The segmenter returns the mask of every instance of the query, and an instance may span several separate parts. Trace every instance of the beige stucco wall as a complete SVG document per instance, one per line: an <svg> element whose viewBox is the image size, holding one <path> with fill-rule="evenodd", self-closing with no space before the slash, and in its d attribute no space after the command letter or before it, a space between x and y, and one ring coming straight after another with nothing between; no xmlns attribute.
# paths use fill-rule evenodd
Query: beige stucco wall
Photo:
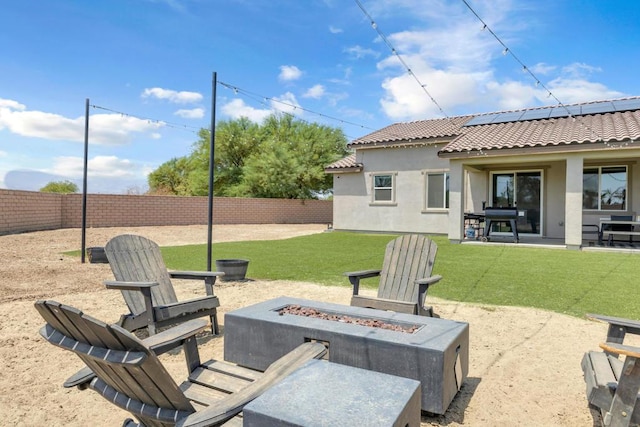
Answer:
<svg viewBox="0 0 640 427"><path fill-rule="evenodd" d="M386 232L416 232L436 234L445 234L448 226L448 214L447 210L435 211L424 210L425 181L423 170L445 170L449 168L447 160L438 158L437 151L443 146L399 148L387 148L359 150L357 154L357 162L364 163L364 171L357 173L334 174L334 203L333 224L335 229ZM385 172L395 174L396 184L395 204L372 204L372 173Z"/></svg>

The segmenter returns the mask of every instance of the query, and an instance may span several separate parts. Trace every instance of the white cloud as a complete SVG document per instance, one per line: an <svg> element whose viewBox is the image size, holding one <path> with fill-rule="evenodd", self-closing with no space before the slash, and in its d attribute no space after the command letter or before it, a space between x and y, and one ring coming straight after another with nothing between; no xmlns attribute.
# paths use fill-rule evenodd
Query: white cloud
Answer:
<svg viewBox="0 0 640 427"><path fill-rule="evenodd" d="M414 120L443 115L440 109L441 107L448 116L456 106L467 106L476 102L480 96L483 82L488 81L490 73L470 73L454 72L431 68L418 57L411 57L413 75L406 73L399 76L386 78L381 85L386 93L380 101L383 110L387 116L395 120ZM425 85L424 89L419 86L418 81ZM435 100L437 104L433 102L431 98Z"/></svg>
<svg viewBox="0 0 640 427"><path fill-rule="evenodd" d="M291 81L299 79L302 75L302 71L298 67L291 65L284 65L280 67L280 73L278 78L282 81Z"/></svg>
<svg viewBox="0 0 640 427"><path fill-rule="evenodd" d="M115 156L97 156L88 160L87 171L88 176L92 177L113 178L130 178L138 175L142 175L142 171L141 167L126 159L120 159ZM52 168L43 172L45 172L72 178L78 178L83 176L84 166L84 158L67 156L54 158Z"/></svg>
<svg viewBox="0 0 640 427"><path fill-rule="evenodd" d="M9 154L5 151L0 150L0 157L7 157L8 155Z"/></svg>
<svg viewBox="0 0 640 427"><path fill-rule="evenodd" d="M182 109L178 110L173 114L180 117L188 119L199 119L204 117L204 112L205 112L203 108L195 108L193 109Z"/></svg>
<svg viewBox="0 0 640 427"><path fill-rule="evenodd" d="M223 114L234 119L238 119L242 117L245 117L254 122L259 123L261 122L273 112L268 109L257 109L247 105L240 99L235 99L221 106L221 110Z"/></svg>
<svg viewBox="0 0 640 427"><path fill-rule="evenodd" d="M257 109L247 105L240 99L234 99L221 106L221 110L223 114L234 119L245 117L254 122L259 123L272 114L277 113L290 113L299 116L303 113L302 107L297 100L294 94L287 92L282 95L271 98L270 105L271 109Z"/></svg>
<svg viewBox="0 0 640 427"><path fill-rule="evenodd" d="M438 2L426 9L418 2L405 1L397 3L376 2L375 17L400 13L392 7L402 8L422 20L422 27L413 24L412 30L388 34L386 38L402 60L390 53L377 64L378 70L386 75L381 85L386 94L379 100L385 115L395 120L413 120L443 115L431 98L440 106L446 115L466 114L481 111L509 110L557 103L557 97L563 104L621 97L625 95L594 81L592 76L601 70L588 64L578 63L561 66L540 62L528 69L541 80L544 75L548 81L539 86L528 72L506 80L502 71L520 67L510 55L502 55L502 48L488 31L482 31L480 22L458 3ZM502 0L499 4L478 2L475 9L507 46L517 51L522 37L530 30L529 23L516 2ZM543 86L547 87L555 97L549 97ZM357 55L360 51L354 48L353 53ZM377 42L382 44L383 40L378 37Z"/></svg>
<svg viewBox="0 0 640 427"><path fill-rule="evenodd" d="M2 108L6 108L12 110L17 110L21 111L26 109L26 106L17 102L13 100L5 99L0 98L0 109Z"/></svg>
<svg viewBox="0 0 640 427"><path fill-rule="evenodd" d="M344 31L340 28L335 27L331 25L329 27L329 31L333 34L338 34L343 32Z"/></svg>
<svg viewBox="0 0 640 427"><path fill-rule="evenodd" d="M602 70L598 67L594 67L587 64L581 63L573 63L563 67L562 70L563 75L568 77L572 79L581 79L596 72L601 72Z"/></svg>
<svg viewBox="0 0 640 427"><path fill-rule="evenodd" d="M274 97L271 102L273 109L278 112L290 113L291 114L298 113L295 115L299 116L303 111L294 94L288 92L278 97Z"/></svg>
<svg viewBox="0 0 640 427"><path fill-rule="evenodd" d="M202 101L203 97L200 93L185 91L177 91L155 87L153 88L146 88L141 95L144 98L154 98L163 100L167 100L173 103L181 104L196 103Z"/></svg>
<svg viewBox="0 0 640 427"><path fill-rule="evenodd" d="M555 96L564 104L578 103L604 99L613 99L625 96L625 94L621 92L609 89L605 85L583 79L557 78L546 85ZM545 91L544 96L548 94Z"/></svg>
<svg viewBox="0 0 640 427"><path fill-rule="evenodd" d="M83 142L84 138L85 117L69 118L56 114L32 110L27 110L25 106L12 100L0 99L0 130L5 129L17 135L54 140L61 140ZM94 114L89 117L89 143L109 145L118 145L130 142L133 133L141 133L156 130L164 126L162 123L139 119L134 117L117 114Z"/></svg>
<svg viewBox="0 0 640 427"><path fill-rule="evenodd" d="M309 98L318 99L322 98L325 93L325 88L323 85L317 84L307 90L302 96L305 98Z"/></svg>
<svg viewBox="0 0 640 427"><path fill-rule="evenodd" d="M380 53L372 49L368 48L364 48L358 45L347 48L344 49L344 52L348 54L352 57L356 59L360 59L368 57L378 58L380 55Z"/></svg>
<svg viewBox="0 0 640 427"><path fill-rule="evenodd" d="M545 75L549 74L553 71L557 69L557 67L555 66L544 63L539 63L534 65L534 66L530 68L531 70L534 74Z"/></svg>
<svg viewBox="0 0 640 427"><path fill-rule="evenodd" d="M541 94L540 90L531 85L519 82L512 81L504 83L500 83L493 81L487 84L487 96L490 98L488 104L496 105L495 109L504 110L514 110L526 108L536 105L536 101L541 101ZM550 101L547 101L542 104L548 104Z"/></svg>

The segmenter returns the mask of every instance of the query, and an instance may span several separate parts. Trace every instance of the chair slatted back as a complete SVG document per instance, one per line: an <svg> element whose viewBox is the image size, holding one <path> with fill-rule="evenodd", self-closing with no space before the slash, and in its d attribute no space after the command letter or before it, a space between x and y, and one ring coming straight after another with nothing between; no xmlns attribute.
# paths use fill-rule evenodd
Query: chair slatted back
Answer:
<svg viewBox="0 0 640 427"><path fill-rule="evenodd" d="M79 310L53 301L38 301L35 305L37 310L47 323L40 331L41 335L52 344L76 353L97 376L88 385L107 399L124 409L135 414L145 425L152 426L174 425L177 420L196 411L154 353L147 348L140 340L128 331L116 325L108 325L83 313Z"/></svg>
<svg viewBox="0 0 640 427"><path fill-rule="evenodd" d="M105 252L115 278L119 281L138 282L156 282L160 284L151 288L152 297L154 306L176 303L177 298L168 272L162 257L159 246L154 242L141 236L124 234L114 237L105 245ZM132 314L136 315L145 312L144 299L140 292L123 290L122 294Z"/></svg>
<svg viewBox="0 0 640 427"><path fill-rule="evenodd" d="M437 250L437 244L425 236L412 234L400 236L387 244L380 279L378 294L379 298L407 301L417 301L418 293L418 286L413 282L417 279L431 277Z"/></svg>

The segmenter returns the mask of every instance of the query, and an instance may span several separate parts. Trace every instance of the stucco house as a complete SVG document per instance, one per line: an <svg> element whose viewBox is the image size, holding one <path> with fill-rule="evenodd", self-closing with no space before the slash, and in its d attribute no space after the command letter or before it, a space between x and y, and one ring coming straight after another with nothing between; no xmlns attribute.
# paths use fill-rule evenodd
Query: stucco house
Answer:
<svg viewBox="0 0 640 427"><path fill-rule="evenodd" d="M325 168L334 178L333 229L381 232L415 232L447 235L451 242L462 242L465 237L465 213L483 214L486 207L515 207L517 211L517 228L521 241L553 239L574 250L584 245L583 224L598 224L601 218L613 215L631 215L635 220L640 214L640 96L621 99L442 118L393 124L350 142L353 153ZM510 230L506 224L496 223L492 229L493 236Z"/></svg>

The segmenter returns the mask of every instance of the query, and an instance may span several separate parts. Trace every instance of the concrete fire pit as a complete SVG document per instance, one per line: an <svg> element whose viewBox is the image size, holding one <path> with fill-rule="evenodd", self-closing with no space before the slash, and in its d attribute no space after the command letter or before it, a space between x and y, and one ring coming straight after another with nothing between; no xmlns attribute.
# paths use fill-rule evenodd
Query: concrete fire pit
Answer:
<svg viewBox="0 0 640 427"><path fill-rule="evenodd" d="M287 297L281 297L230 312L225 315L225 334L224 359L250 368L264 370L275 360L306 341L319 341L328 346L328 361L417 380L421 383L421 411L443 415L468 374L469 325L463 322L340 305ZM296 305L335 315L359 318L365 321L380 321L396 325L414 332L406 332L318 318L288 314L280 314L281 309Z"/></svg>

